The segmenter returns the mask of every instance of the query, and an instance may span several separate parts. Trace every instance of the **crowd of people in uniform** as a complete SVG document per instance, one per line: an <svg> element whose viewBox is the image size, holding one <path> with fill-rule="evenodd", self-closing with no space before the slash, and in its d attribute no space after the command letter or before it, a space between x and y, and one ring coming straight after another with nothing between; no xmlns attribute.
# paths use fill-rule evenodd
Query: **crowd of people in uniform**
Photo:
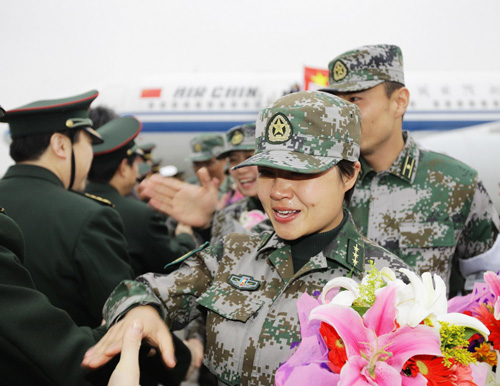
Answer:
<svg viewBox="0 0 500 386"><path fill-rule="evenodd" d="M0 366L6 385L178 385L194 370L200 367L200 385L273 385L276 369L289 358L301 340L296 301L304 292L314 297L331 278L349 275L359 281L371 267L405 268L439 274L448 284L449 296L465 293L467 276L474 277L487 266L499 232L499 217L475 169L452 158L420 148L402 125L411 92L405 87L402 52L398 46L381 44L361 47L338 55L329 64L329 87L315 91L298 91L283 96L260 111L254 122L233 127L224 134L203 134L192 139L190 159L197 174L195 182L161 174L151 156L154 145L139 146L134 142L143 125L133 117L120 117L108 110L90 108L99 93L95 91L59 100L38 101L6 112L0 108L1 121L8 122L12 139L10 154L15 162L0 181L0 280L2 311L0 334L3 356ZM184 328L184 340L170 332Z"/></svg>

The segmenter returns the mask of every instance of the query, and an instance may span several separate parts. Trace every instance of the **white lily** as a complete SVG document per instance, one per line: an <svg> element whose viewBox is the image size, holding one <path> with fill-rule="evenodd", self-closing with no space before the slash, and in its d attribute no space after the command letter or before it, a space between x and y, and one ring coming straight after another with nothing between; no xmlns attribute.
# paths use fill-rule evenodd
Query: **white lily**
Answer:
<svg viewBox="0 0 500 386"><path fill-rule="evenodd" d="M360 284L353 279L345 277L336 277L329 281L324 287L321 294L321 300L322 304L326 304L328 302L327 295L331 290L338 288L344 289L344 291L340 291L331 301L332 304L337 304L347 306L352 306L353 303L360 295L359 287L367 282L369 275L366 275L363 279ZM396 281L396 274L389 268L385 267L380 270L381 277L386 282Z"/></svg>
<svg viewBox="0 0 500 386"><path fill-rule="evenodd" d="M398 315L397 320L400 325L408 325L414 328L424 320L429 320L434 327L439 328L441 322L447 322L453 325L472 328L486 337L489 335L489 331L484 324L477 319L460 313L447 313L446 285L440 276L435 274L433 283L431 274L427 272L423 274L421 280L416 274L409 270L403 268L399 270L406 275L410 281L410 284L402 287L398 290Z"/></svg>

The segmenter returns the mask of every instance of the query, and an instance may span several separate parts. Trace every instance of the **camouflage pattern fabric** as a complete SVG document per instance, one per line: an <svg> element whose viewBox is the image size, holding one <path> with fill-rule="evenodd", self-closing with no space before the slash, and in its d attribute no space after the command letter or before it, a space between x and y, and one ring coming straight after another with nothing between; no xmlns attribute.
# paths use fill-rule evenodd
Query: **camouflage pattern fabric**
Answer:
<svg viewBox="0 0 500 386"><path fill-rule="evenodd" d="M392 45L379 44L375 45L364 46L344 53L333 59L329 64L329 86L325 89L334 92L350 92L366 90L386 81L398 82L404 85L404 81L403 58L401 50L398 46Z"/></svg>
<svg viewBox="0 0 500 386"><path fill-rule="evenodd" d="M475 170L457 160L441 154L420 149L408 132L403 132L406 144L398 157L387 171L377 173L361 158L362 169L349 208L361 233L402 258L406 263L422 273L427 271L438 274L448 283L453 265L458 265L458 259L466 259L484 252L492 246L498 233L499 225L498 215L488 195Z"/></svg>
<svg viewBox="0 0 500 386"><path fill-rule="evenodd" d="M389 266L395 270L407 266L400 259L364 237L358 232L349 213L349 217L337 236L329 245L294 274L290 245L281 240L274 234L251 235L230 234L215 244L191 256L173 273L166 275L152 273L141 276L135 281L123 281L111 295L106 304L104 316L109 325L113 323L133 305L149 303L159 308L166 317L166 323L176 329L181 328L200 315L199 305L207 309L207 344L204 364L218 377L220 385L274 385L274 372L295 350L301 339L296 301L305 292L316 297L324 285L333 277L347 276L356 266L354 278L359 279L368 268L371 260L378 269Z"/></svg>
<svg viewBox="0 0 500 386"><path fill-rule="evenodd" d="M225 148L216 158L223 158L228 156L230 152L236 151L240 151L255 150L255 130L256 126L255 123L247 123L249 124L240 125L232 128L227 131L226 135Z"/></svg>
<svg viewBox="0 0 500 386"><path fill-rule="evenodd" d="M211 234L211 244L213 244L225 235L232 233L259 234L265 231L273 231L272 224L263 211L261 212L266 218L256 224L250 224L246 226L248 216L253 212L259 210L254 202L258 198L246 197L227 206L215 213L212 223Z"/></svg>
<svg viewBox="0 0 500 386"><path fill-rule="evenodd" d="M221 135L213 134L202 134L193 138L190 142L190 145L193 152L188 155L187 159L193 162L200 162L209 160L212 158L217 156L224 148L224 139Z"/></svg>
<svg viewBox="0 0 500 386"><path fill-rule="evenodd" d="M360 152L359 147L361 128L361 117L358 107L335 96L327 93L316 91L293 93L280 98L268 107L260 111L256 126L256 154L233 169L254 165L270 167L302 173L317 173L329 169L342 159L353 161L358 161Z"/></svg>

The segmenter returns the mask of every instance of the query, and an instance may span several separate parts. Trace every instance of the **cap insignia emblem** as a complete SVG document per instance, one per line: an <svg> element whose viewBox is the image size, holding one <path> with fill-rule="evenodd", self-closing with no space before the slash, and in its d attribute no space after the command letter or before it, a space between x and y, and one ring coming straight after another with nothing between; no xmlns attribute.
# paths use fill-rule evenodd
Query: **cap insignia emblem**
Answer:
<svg viewBox="0 0 500 386"><path fill-rule="evenodd" d="M202 150L202 145L200 143L196 143L194 146L194 152L201 152Z"/></svg>
<svg viewBox="0 0 500 386"><path fill-rule="evenodd" d="M242 132L240 131L235 131L234 135L232 137L231 141L232 145L236 146L237 145L241 144L244 138L244 136Z"/></svg>
<svg viewBox="0 0 500 386"><path fill-rule="evenodd" d="M343 62L339 60L337 60L334 65L332 71L332 73L334 81L338 81L342 80L347 76L347 72L348 72L347 68Z"/></svg>
<svg viewBox="0 0 500 386"><path fill-rule="evenodd" d="M70 119L69 118L66 122L66 127L70 128L73 127L74 123L74 121Z"/></svg>
<svg viewBox="0 0 500 386"><path fill-rule="evenodd" d="M292 127L288 119L285 115L281 113L276 113L269 121L266 131L268 142L273 143L282 143L287 141L291 138L292 132Z"/></svg>

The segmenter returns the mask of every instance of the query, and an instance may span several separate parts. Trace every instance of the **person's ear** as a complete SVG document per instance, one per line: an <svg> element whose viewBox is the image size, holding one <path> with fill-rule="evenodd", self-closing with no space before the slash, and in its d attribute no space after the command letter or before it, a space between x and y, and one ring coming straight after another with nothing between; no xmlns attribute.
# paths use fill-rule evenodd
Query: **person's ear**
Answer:
<svg viewBox="0 0 500 386"><path fill-rule="evenodd" d="M402 118L406 111L408 107L410 99L410 95L409 91L406 87L402 87L395 90L390 100L394 101L396 118Z"/></svg>
<svg viewBox="0 0 500 386"><path fill-rule="evenodd" d="M68 149L71 147L71 143L70 139L66 136L60 133L55 133L51 134L49 146L54 154L59 158L66 159L69 155Z"/></svg>
<svg viewBox="0 0 500 386"><path fill-rule="evenodd" d="M360 161L355 161L353 167L354 165L354 172L352 176L343 176L344 187L344 191L346 192L352 188L355 184L361 168Z"/></svg>
<svg viewBox="0 0 500 386"><path fill-rule="evenodd" d="M118 171L121 177L125 177L128 170L127 168L130 168L130 166L128 163L126 158L123 158L120 163L118 169Z"/></svg>

